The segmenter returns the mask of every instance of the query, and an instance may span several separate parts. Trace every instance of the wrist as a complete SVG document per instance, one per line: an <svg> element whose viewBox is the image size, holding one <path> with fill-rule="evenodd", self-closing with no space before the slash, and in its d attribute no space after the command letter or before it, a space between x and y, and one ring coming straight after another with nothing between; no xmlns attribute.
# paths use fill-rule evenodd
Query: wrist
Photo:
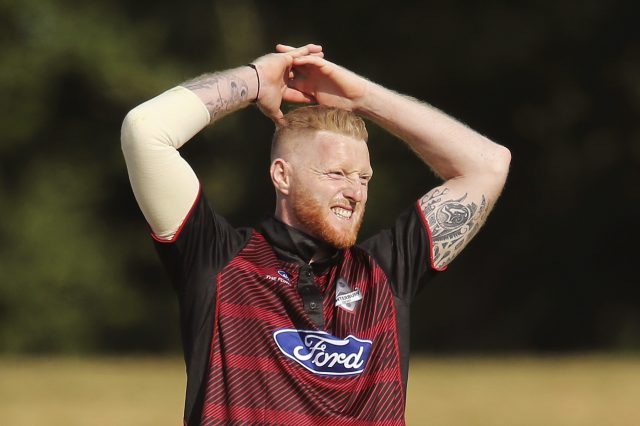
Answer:
<svg viewBox="0 0 640 426"><path fill-rule="evenodd" d="M376 95L375 93L379 86L367 79L363 79L363 83L362 88L358 96L352 99L352 109L356 114L367 116L370 111L375 108L374 102L372 102Z"/></svg>
<svg viewBox="0 0 640 426"><path fill-rule="evenodd" d="M255 73L256 81L255 90L255 94L251 99L251 103L255 103L259 100L261 83L260 78L260 76L258 68L255 64L251 63L250 62L247 66L251 68L252 68Z"/></svg>

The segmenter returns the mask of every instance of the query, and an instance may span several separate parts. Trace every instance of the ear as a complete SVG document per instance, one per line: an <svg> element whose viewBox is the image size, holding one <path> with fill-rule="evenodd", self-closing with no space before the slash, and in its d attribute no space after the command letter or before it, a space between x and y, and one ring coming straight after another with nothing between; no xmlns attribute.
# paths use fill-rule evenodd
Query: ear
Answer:
<svg viewBox="0 0 640 426"><path fill-rule="evenodd" d="M290 190L291 173L291 169L289 164L284 160L280 158L276 158L272 163L270 169L270 175L274 186L276 191L284 195L288 195Z"/></svg>

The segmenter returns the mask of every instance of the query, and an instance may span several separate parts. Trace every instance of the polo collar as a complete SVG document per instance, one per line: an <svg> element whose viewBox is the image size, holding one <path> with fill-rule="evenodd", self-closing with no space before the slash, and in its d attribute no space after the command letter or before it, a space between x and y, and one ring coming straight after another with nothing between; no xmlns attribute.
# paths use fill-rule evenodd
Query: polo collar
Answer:
<svg viewBox="0 0 640 426"><path fill-rule="evenodd" d="M303 232L284 223L272 216L270 216L261 222L259 230L273 247L279 257L286 261L293 262L300 264L311 264L316 269L323 269L337 262L343 252L326 243ZM311 261L315 255L321 253L323 254L320 260Z"/></svg>

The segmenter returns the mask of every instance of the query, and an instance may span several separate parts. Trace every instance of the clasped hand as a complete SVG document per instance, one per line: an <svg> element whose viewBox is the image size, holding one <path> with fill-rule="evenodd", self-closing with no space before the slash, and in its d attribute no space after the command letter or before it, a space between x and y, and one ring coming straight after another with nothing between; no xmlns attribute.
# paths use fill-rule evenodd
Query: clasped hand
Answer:
<svg viewBox="0 0 640 426"><path fill-rule="evenodd" d="M262 112L278 125L284 124L284 116L280 108L283 101L294 103L313 103L355 111L366 95L368 81L352 72L325 59L321 46L312 44L297 48L289 46L278 44L275 53L265 55L252 62L256 65L260 77L261 87L257 103Z"/></svg>

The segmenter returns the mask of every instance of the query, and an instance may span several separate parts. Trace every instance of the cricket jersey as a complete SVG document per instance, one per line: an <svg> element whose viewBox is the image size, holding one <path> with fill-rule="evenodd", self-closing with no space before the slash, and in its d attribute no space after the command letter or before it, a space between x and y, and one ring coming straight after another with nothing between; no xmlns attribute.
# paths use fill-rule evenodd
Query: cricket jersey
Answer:
<svg viewBox="0 0 640 426"><path fill-rule="evenodd" d="M415 205L404 211L389 228L346 250L337 250L269 216L257 228L235 228L211 208L201 191L184 222L171 241L156 239L156 248L178 295L183 348L187 369L187 385L184 420L187 425L360 425L364 426L403 425L409 352L409 308L420 287L437 272L432 265L429 231L420 209ZM320 261L310 261L318 252L325 255Z"/></svg>

